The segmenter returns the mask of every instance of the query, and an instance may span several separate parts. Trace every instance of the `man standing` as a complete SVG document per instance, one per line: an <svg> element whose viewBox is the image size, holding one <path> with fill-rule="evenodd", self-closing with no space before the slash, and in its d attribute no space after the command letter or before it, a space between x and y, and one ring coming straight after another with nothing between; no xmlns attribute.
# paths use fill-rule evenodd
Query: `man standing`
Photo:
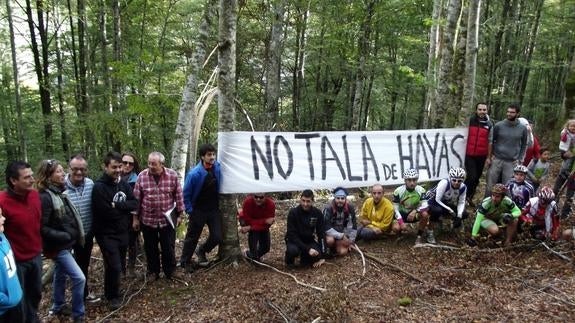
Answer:
<svg viewBox="0 0 575 323"><path fill-rule="evenodd" d="M160 271L160 256L159 243L161 250L161 266L166 278L171 279L176 266L175 253L175 227L180 223L184 209L182 190L176 172L164 166L165 158L161 152L151 152L148 157L148 168L139 174L134 189L134 195L139 202L138 214L134 216L134 230L139 230L140 222L144 240L144 248L146 256L148 273L153 275L152 279L158 279ZM177 217L175 221L166 217L175 212Z"/></svg>
<svg viewBox="0 0 575 323"><path fill-rule="evenodd" d="M487 176L486 190L485 195L487 197L491 195L491 189L495 183L506 183L513 175L513 169L515 165L521 163L526 151L528 142L528 131L526 127L520 123L517 119L520 113L520 106L513 104L507 108L506 119L495 123L490 141L486 163L489 168Z"/></svg>
<svg viewBox="0 0 575 323"><path fill-rule="evenodd" d="M41 205L39 193L33 189L34 179L30 164L22 161L13 161L7 165L5 173L8 189L0 194L0 206L6 219L4 224L5 234L11 244L16 262L18 276L24 294L20 304L6 313L7 322L40 322L38 315L39 304L41 299L42 285L41 279L42 273L42 260L41 256L42 246L42 240L40 232L41 220Z"/></svg>
<svg viewBox="0 0 575 323"><path fill-rule="evenodd" d="M320 266L323 262L322 256L325 249L325 230L323 214L320 210L313 206L314 196L314 192L308 189L303 191L300 197L300 205L291 209L288 214L287 223L287 230L285 238L286 243L285 262L287 267L293 267L295 263L295 258L300 257L300 264L316 267Z"/></svg>
<svg viewBox="0 0 575 323"><path fill-rule="evenodd" d="M69 164L69 172L66 176L65 181L66 191L64 192L68 195L69 199L76 208L81 218L85 236L85 241L84 245L77 244L74 248L74 257L78 265L82 271L86 279L86 283L84 289L84 299L88 302L96 302L100 299L88 290L88 276L94 236L92 229L92 192L94 184L90 178L86 177L88 168L87 161L80 153L71 157Z"/></svg>
<svg viewBox="0 0 575 323"><path fill-rule="evenodd" d="M125 259L128 245L128 237L132 224L132 211L137 208L138 202L134 197L130 185L125 181L121 181L122 159L120 154L116 152L109 152L104 159L104 173L95 183L92 196L94 219L94 234L102 252L104 263L104 294L111 310L118 309L122 303L120 296L120 282L122 271L122 265Z"/></svg>
<svg viewBox="0 0 575 323"><path fill-rule="evenodd" d="M468 203L471 207L475 206L473 199L487 158L489 145L489 138L492 132L493 124L488 115L488 106L484 103L478 103L476 106L476 113L470 118L468 130L468 137L466 149L465 164L465 168L467 175L465 182L467 189L467 199Z"/></svg>
<svg viewBox="0 0 575 323"><path fill-rule="evenodd" d="M196 166L187 174L183 191L185 207L190 220L187 230L181 257L180 262L180 266L191 268L190 266L192 255L195 251L199 265L206 266L209 264L206 255L222 242L222 216L219 207L219 186L221 182L221 174L219 162L216 161L216 150L214 146L210 144L205 144L199 147L200 160ZM203 228L206 224L208 225L209 235L205 243L196 248L199 239Z"/></svg>

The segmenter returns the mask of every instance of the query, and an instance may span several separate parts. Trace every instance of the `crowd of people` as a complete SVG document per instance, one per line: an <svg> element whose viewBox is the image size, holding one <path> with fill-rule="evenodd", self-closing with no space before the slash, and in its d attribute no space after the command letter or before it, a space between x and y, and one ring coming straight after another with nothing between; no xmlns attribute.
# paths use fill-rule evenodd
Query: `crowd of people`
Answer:
<svg viewBox="0 0 575 323"><path fill-rule="evenodd" d="M54 261L50 315L70 315L75 322L85 322L85 303L101 301L88 283L89 266L95 239L100 249L104 264L103 297L112 311L122 306L120 287L123 275L134 275L136 259L143 238L147 277L174 279L179 270L192 273L196 267L209 265L208 255L222 243L222 215L219 203L219 189L222 176L214 145L205 144L199 147L200 160L188 173L182 186L175 171L165 166L165 156L158 151L148 154L147 169L141 170L135 154L110 152L103 158L103 173L96 181L87 177L88 161L80 154L72 156L66 165L56 160L42 160L34 174L31 165L23 161L10 161L5 170L7 189L0 193L0 248L4 261L0 261L0 322L39 322L38 308L42 295L42 256ZM445 219L451 219L451 232L460 233L468 227L467 244L477 246L481 236L510 245L521 231L536 239L573 240L575 232L569 229L560 232L560 221L571 214L571 199L575 193L575 120L568 121L561 133L559 148L563 162L560 173L553 187L549 186L550 149L541 146L533 131L533 124L520 117L520 108L516 105L507 106L506 119L493 124L488 114L488 105L480 103L470 121L464 167L449 168L448 176L426 191L419 183L418 169L406 169L403 173L404 184L393 190L391 201L384 196L384 186L378 183L371 186L369 194L358 211L348 198L349 192L345 187L334 188L332 200L321 210L314 206L314 191L307 189L300 194L299 205L288 211L285 238L285 266L289 268L299 265L318 267L329 257L347 255L358 241L379 239L384 236L406 234L414 227L416 244L437 244L434 228L442 227ZM276 206L271 196L260 192L247 195L238 214L239 232L247 235L248 248L242 254L248 259L260 263L271 247L270 227L275 223ZM186 214L189 220L181 254L177 261L175 252L176 230ZM486 167L486 186L484 195L476 201L477 188ZM560 213L556 198L567 187L565 206ZM206 225L210 234L202 244L198 242ZM72 307L66 304L66 292L70 288ZM473 224L464 225L467 218L473 218Z"/></svg>

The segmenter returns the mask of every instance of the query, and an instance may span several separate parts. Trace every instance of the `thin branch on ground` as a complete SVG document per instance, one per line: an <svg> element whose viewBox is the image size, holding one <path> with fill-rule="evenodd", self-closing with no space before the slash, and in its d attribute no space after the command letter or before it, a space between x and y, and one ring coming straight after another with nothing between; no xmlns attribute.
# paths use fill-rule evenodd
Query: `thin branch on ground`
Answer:
<svg viewBox="0 0 575 323"><path fill-rule="evenodd" d="M271 301L266 299L264 302L265 304L273 309L277 312L278 312L281 317L283 318L286 323L289 323L293 321L283 312L280 307L276 305Z"/></svg>
<svg viewBox="0 0 575 323"><path fill-rule="evenodd" d="M570 263L572 262L572 259L556 251L550 247L544 242L542 242L541 245L543 246L549 251L553 254L564 260L565 260Z"/></svg>
<svg viewBox="0 0 575 323"><path fill-rule="evenodd" d="M132 299L132 298L141 293L144 288L147 284L147 276L148 275L144 274L144 279L143 283L137 291L131 294L130 295L126 301L126 297L127 293L130 289L129 286L126 290L126 291L123 296L123 304L118 308L112 311L102 318L100 320L96 321L98 323L108 321L106 320L114 315L129 304Z"/></svg>
<svg viewBox="0 0 575 323"><path fill-rule="evenodd" d="M294 275L280 270L272 266L258 261L253 259L248 259L252 262L264 267L269 268L283 275L289 276L289 277L293 278L296 283L302 286L303 286L317 290L323 292L327 291L327 289L325 288L315 286L301 281Z"/></svg>
<svg viewBox="0 0 575 323"><path fill-rule="evenodd" d="M404 274L410 278L416 281L425 285L429 285L433 288L451 294L455 294L455 292L451 290L435 285L429 283L419 278L413 274L404 270L404 269L396 265L389 263L385 261L373 254L369 253L364 253L366 257L382 265L390 267Z"/></svg>
<svg viewBox="0 0 575 323"><path fill-rule="evenodd" d="M463 248L459 247L455 247L446 245L439 244L421 243L422 244L417 244L412 247L415 248L432 248L448 250L460 250Z"/></svg>
<svg viewBox="0 0 575 323"><path fill-rule="evenodd" d="M365 276L366 272L366 263L364 254L361 250L356 244L352 244L351 247L353 250L357 251L360 255L361 256L363 269L362 270L362 277Z"/></svg>

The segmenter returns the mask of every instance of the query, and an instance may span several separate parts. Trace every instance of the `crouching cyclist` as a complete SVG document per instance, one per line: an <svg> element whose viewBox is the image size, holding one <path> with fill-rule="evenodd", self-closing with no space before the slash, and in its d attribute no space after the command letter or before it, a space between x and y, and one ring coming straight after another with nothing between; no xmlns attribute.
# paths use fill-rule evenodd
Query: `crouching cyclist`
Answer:
<svg viewBox="0 0 575 323"><path fill-rule="evenodd" d="M444 216L451 216L453 223L453 229L461 228L462 222L468 215L465 209L466 193L467 189L464 183L466 173L463 168L458 167L449 169L449 178L441 180L436 187L430 190L426 196L428 199L430 221L428 235L428 242L434 241L433 234L433 230L432 225L441 221Z"/></svg>
<svg viewBox="0 0 575 323"><path fill-rule="evenodd" d="M527 227L528 226L531 234L534 239L543 240L548 239L557 240L559 237L559 221L557 205L555 201L555 195L552 189L544 185L538 193L536 197L531 198L524 207L520 219L520 223Z"/></svg>
<svg viewBox="0 0 575 323"><path fill-rule="evenodd" d="M477 210L475 221L472 231L472 236L468 243L471 246L477 246L476 238L478 237L480 229L485 229L490 236L499 236L503 233L499 226L506 228L506 235L505 246L510 245L517 230L518 221L521 211L513 201L506 194L508 189L502 184L499 183L494 185L491 191L491 197L488 197L483 200Z"/></svg>
<svg viewBox="0 0 575 323"><path fill-rule="evenodd" d="M403 173L403 177L405 184L396 188L393 194L393 203L397 220L402 230L405 230L405 223L414 223L419 221L416 241L416 245L422 243L422 235L427 226L429 218L427 210L427 202L424 198L426 190L417 183L419 175L417 169L408 169ZM433 233L427 235L429 243L435 243Z"/></svg>

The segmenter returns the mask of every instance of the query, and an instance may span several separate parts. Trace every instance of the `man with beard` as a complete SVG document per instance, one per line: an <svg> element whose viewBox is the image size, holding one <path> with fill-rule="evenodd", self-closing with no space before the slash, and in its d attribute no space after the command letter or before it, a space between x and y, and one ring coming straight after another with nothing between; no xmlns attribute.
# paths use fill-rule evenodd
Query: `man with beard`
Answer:
<svg viewBox="0 0 575 323"><path fill-rule="evenodd" d="M506 119L498 122L494 126L488 150L488 156L486 160L486 164L489 168L487 175L485 197L491 196L491 189L495 183L506 183L513 175L514 166L521 163L526 151L528 142L528 131L526 127L520 123L517 119L520 113L520 109L519 105L513 104L507 108Z"/></svg>
<svg viewBox="0 0 575 323"><path fill-rule="evenodd" d="M326 205L323 211L326 231L326 244L330 251L335 253L335 255L342 256L348 253L355 240L357 232L357 224L355 208L353 205L348 202L347 197L348 193L346 189L342 187L337 187L333 192L334 197L332 202Z"/></svg>
<svg viewBox="0 0 575 323"><path fill-rule="evenodd" d="M197 261L200 266L208 266L209 262L206 255L222 242L222 217L219 205L219 189L221 182L221 174L219 162L216 161L216 148L210 144L203 144L199 149L199 154L201 159L191 171L186 176L183 192L185 209L189 217L189 222L184 242L182 253L179 265L191 272L191 260L194 250L197 257ZM196 249L203 227L207 224L209 231L209 235L205 242Z"/></svg>
<svg viewBox="0 0 575 323"><path fill-rule="evenodd" d="M95 182L92 195L93 217L93 232L101 250L104 261L104 294L111 310L118 309L122 303L120 295L120 282L122 271L122 265L127 253L129 231L132 224L132 211L136 210L138 203L133 194L130 185L125 181L120 180L122 168L122 159L120 154L116 152L109 152L104 159L104 174Z"/></svg>
<svg viewBox="0 0 575 323"><path fill-rule="evenodd" d="M478 103L476 106L476 111L470 119L468 129L468 136L466 149L465 164L466 175L465 184L467 187L467 199L468 203L471 207L475 207L473 200L474 195L484 168L488 153L489 141L489 137L493 128L493 123L488 115L488 106L484 103Z"/></svg>

